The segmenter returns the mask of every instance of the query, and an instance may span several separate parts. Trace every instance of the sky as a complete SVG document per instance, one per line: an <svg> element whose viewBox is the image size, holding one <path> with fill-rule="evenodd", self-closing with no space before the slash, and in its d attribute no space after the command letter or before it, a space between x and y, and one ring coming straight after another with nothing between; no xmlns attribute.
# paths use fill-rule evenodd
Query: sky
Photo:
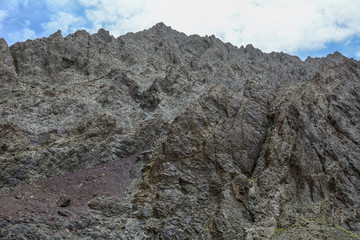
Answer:
<svg viewBox="0 0 360 240"><path fill-rule="evenodd" d="M147 29L159 22L163 22L174 29L188 34L209 35L214 35L225 42L229 42L238 47L251 44L265 52L280 51L298 56L305 60L307 56L316 57L322 57L337 51L348 57L360 60L360 0L215 0L72 0L0 0L0 38L4 38L9 45L29 39L46 37L60 29L65 36L78 30L84 29L91 33L97 32L100 27L109 31L115 37L131 32L135 32Z"/></svg>

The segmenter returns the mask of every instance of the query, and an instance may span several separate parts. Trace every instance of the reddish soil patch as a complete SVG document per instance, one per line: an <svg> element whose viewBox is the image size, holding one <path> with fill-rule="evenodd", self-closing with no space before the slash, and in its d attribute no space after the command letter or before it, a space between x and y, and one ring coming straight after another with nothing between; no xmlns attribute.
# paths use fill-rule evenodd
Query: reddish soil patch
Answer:
<svg viewBox="0 0 360 240"><path fill-rule="evenodd" d="M64 175L54 177L13 188L0 191L0 219L6 217L18 218L29 213L33 213L52 216L51 215L57 214L58 209L64 209L72 211L70 212L87 211L88 209L87 202L98 196L106 196L123 197L126 190L130 185L133 179L132 174L132 170L137 158L137 154L134 155L117 161L78 171ZM70 205L64 208L58 207L57 202L62 195L68 195L71 199Z"/></svg>

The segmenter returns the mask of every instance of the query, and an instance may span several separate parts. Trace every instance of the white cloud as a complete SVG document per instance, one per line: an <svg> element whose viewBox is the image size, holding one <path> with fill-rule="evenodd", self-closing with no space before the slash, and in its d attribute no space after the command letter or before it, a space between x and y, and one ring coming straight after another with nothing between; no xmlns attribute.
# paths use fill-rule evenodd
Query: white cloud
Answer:
<svg viewBox="0 0 360 240"><path fill-rule="evenodd" d="M28 28L24 28L22 31L22 38L25 39L32 39L36 38L36 33L32 30Z"/></svg>
<svg viewBox="0 0 360 240"><path fill-rule="evenodd" d="M3 10L0 10L0 31L2 29L3 25L3 21L7 16L7 12Z"/></svg>
<svg viewBox="0 0 360 240"><path fill-rule="evenodd" d="M100 28L105 28L110 31L114 35L118 35L123 34L129 31L137 31L141 25L147 22L144 16L144 12L145 0L135 0L131 1L125 0L103 0L105 1L97 0L81 0L81 3L88 9L85 11L88 21L92 22L92 27L91 31L96 31Z"/></svg>
<svg viewBox="0 0 360 240"><path fill-rule="evenodd" d="M53 33L60 29L64 34L67 34L75 31L81 29L83 25L85 22L83 18L74 16L72 14L64 12L60 12L56 14L51 16L51 20L50 22L41 24L44 29L45 30L44 35L48 35Z"/></svg>
<svg viewBox="0 0 360 240"><path fill-rule="evenodd" d="M58 1L50 0L46 0L44 1L46 5L48 10L52 12L60 12L58 11L66 12L70 12L74 10L77 6L78 5L76 1L70 0L64 0Z"/></svg>
<svg viewBox="0 0 360 240"><path fill-rule="evenodd" d="M355 55L357 58L360 58L360 49Z"/></svg>
<svg viewBox="0 0 360 240"><path fill-rule="evenodd" d="M360 0L291 0L226 0L222 1L212 0L184 0L180 1L168 0L154 0L150 1L142 0L80 0L79 2L85 10L85 16L79 17L71 13L71 10L65 10L53 16L50 22L42 25L48 34L52 33L59 29L67 33L86 26L90 26L90 32L95 32L102 27L110 31L115 37L130 31L134 32L145 29L161 21L177 30L190 34L210 35L214 34L223 40L238 46L245 45L250 43L264 51L282 51L294 53L300 50L318 50L324 48L326 44L332 42L345 41L354 36L360 36ZM61 9L73 3L69 0L65 0L66 3L56 4L52 1L54 9Z"/></svg>
<svg viewBox="0 0 360 240"><path fill-rule="evenodd" d="M28 0L24 0L23 3L24 7L28 7L29 5L29 4Z"/></svg>
<svg viewBox="0 0 360 240"><path fill-rule="evenodd" d="M218 1L190 1L186 0L173 4L168 1L164 1L156 0L157 4L149 4L150 14L155 19L163 18L165 22L171 25L175 28L188 33L213 34L222 37L224 41L229 41L238 46L250 43L266 51L281 51L294 52L300 49L318 49L324 47L325 44L331 41L340 41L352 35L360 32L360 2L357 0L358 4L354 4L354 1L342 1L328 0L327 2L319 1L303 1L299 0L293 1L272 0L260 1L222 1L220 5Z"/></svg>
<svg viewBox="0 0 360 240"><path fill-rule="evenodd" d="M22 1L16 0L12 0L14 1L3 1L2 4L2 9L6 9L7 12L8 10L8 12L16 10L18 8Z"/></svg>
<svg viewBox="0 0 360 240"><path fill-rule="evenodd" d="M7 12L3 10L0 10L0 21L1 21L7 16Z"/></svg>
<svg viewBox="0 0 360 240"><path fill-rule="evenodd" d="M7 34L7 38L9 42L25 41L29 39L34 39L37 37L35 32L32 30L26 27L20 30L21 31L16 31L10 32Z"/></svg>

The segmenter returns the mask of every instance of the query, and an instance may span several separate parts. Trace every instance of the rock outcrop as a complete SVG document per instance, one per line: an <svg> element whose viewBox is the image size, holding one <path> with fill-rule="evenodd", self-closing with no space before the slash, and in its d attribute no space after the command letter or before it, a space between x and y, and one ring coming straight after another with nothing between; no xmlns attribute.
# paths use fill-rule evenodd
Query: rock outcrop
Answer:
<svg viewBox="0 0 360 240"><path fill-rule="evenodd" d="M103 29L91 35L81 30L64 38L59 31L49 37L17 43L9 47L4 40L0 40L0 198L0 205L22 209L17 213L10 211L0 215L0 239L175 239L288 239L297 236L303 239L360 239L360 63L336 52L324 58L309 58L305 61L283 53L264 53L250 45L238 48L215 37L188 36L160 23L149 29L115 38ZM78 205L56 208L60 194L67 195L80 192L87 198L72 196ZM29 209L24 205L44 196L44 206L54 206L52 211ZM122 170L111 171L111 167L122 166ZM53 186L40 188L35 186Z"/></svg>

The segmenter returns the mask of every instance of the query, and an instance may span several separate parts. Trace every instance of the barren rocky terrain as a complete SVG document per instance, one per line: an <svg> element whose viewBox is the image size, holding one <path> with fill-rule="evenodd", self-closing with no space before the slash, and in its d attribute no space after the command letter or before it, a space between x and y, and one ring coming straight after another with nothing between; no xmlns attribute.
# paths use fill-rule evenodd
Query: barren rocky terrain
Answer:
<svg viewBox="0 0 360 240"><path fill-rule="evenodd" d="M160 23L147 30L128 34L115 38L103 29L92 35L82 30L64 37L59 31L46 38L17 43L9 47L4 40L0 38L0 239L354 239L360 239L360 62L347 58L336 52L324 58L308 58L304 61L284 53L264 53L250 45L238 48L213 36L186 35Z"/></svg>

